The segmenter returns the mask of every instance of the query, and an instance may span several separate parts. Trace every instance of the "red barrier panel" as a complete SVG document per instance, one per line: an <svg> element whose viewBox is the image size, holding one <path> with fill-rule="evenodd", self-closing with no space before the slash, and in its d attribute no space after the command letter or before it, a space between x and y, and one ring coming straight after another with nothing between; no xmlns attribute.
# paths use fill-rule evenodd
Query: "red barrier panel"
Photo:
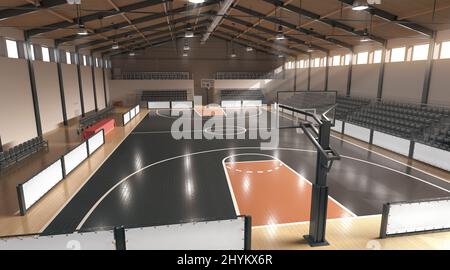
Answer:
<svg viewBox="0 0 450 270"><path fill-rule="evenodd" d="M102 120L87 128L83 131L83 138L86 140L90 138L90 137L94 135L102 129L104 130L105 135L115 128L115 120L111 118L107 118Z"/></svg>

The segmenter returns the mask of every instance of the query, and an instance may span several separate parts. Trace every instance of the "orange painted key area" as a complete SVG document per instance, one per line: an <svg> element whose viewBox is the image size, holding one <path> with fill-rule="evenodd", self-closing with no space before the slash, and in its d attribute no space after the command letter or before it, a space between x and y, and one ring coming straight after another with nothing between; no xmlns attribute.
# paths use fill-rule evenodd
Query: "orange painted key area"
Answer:
<svg viewBox="0 0 450 270"><path fill-rule="evenodd" d="M251 215L253 226L281 224L288 223L309 221L310 215L311 197L312 187L311 183L296 173L283 163L277 160L267 160L263 161L237 162L229 162L225 163L225 168L241 215ZM347 210L331 198L328 202L328 213L327 217L330 219L355 216Z"/></svg>
<svg viewBox="0 0 450 270"><path fill-rule="evenodd" d="M225 114L224 110L220 107L216 107L200 106L195 106L195 108L194 109L197 114L203 117L221 116L225 115Z"/></svg>

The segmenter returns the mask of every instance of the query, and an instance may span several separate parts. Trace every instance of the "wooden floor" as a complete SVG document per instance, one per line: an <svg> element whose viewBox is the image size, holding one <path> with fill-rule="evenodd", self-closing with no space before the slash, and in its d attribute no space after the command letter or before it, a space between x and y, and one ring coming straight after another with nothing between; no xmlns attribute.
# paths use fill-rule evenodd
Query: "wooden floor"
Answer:
<svg viewBox="0 0 450 270"><path fill-rule="evenodd" d="M328 246L311 248L302 237L308 233L309 223L260 227L253 228L252 233L252 249L259 250L277 249L278 250L305 250L309 249L320 250L450 250L450 232L433 233L394 237L385 239L378 239L379 235L381 220L381 215L375 216L361 217L330 220L327 223L326 240L331 244Z"/></svg>
<svg viewBox="0 0 450 270"><path fill-rule="evenodd" d="M49 151L38 153L10 169L0 176L0 236L30 234L41 233L46 226L59 212L70 199L88 180L108 157L140 122L146 116L147 110L143 110L125 127L116 127L113 131L106 135L106 141L105 145L95 152L94 155L84 162L60 183L54 188L41 200L28 211L26 216L19 216L18 202L16 188L17 184L24 182L39 171L61 156L70 149L80 143L81 139L77 132L77 125L71 125L68 127L62 127L44 136L49 142ZM120 112L121 108L116 111Z"/></svg>
<svg viewBox="0 0 450 270"><path fill-rule="evenodd" d="M49 140L50 147L48 153L41 153L24 161L0 176L0 236L40 233L86 182L117 147L145 117L147 110L142 110L140 114L125 127L118 127L106 136L106 144L45 196L41 201L31 208L25 217L19 216L17 202L16 185L26 180L36 172L43 168L81 141L76 132L76 126L62 127L44 136ZM450 249L450 232L435 233L397 237L385 239L378 239L381 220L381 216L375 216L337 219L329 220L327 226L327 239L332 245L313 249ZM308 222L290 224L253 227L252 244L252 249L311 249L301 237L308 233L309 226ZM370 146L365 143L337 133L332 134L349 142L428 172L450 181L450 173L419 162L410 160L404 157L378 147Z"/></svg>

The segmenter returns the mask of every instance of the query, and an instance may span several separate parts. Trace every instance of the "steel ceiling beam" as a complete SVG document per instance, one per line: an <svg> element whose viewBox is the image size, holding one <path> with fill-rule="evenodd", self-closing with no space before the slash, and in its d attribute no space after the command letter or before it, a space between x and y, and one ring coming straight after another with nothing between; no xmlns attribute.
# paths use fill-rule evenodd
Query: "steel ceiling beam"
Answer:
<svg viewBox="0 0 450 270"><path fill-rule="evenodd" d="M112 10L98 12L83 16L79 18L82 23L84 23L92 21L97 20L101 18L109 16L120 15L121 13L128 12L156 5L163 3L167 1L173 1L171 0L149 0L145 1L118 8L121 10L111 9ZM74 18L74 22L65 21L51 24L27 30L28 35L31 36L55 30L56 29L65 28L77 25L77 18ZM126 24L128 25L128 21Z"/></svg>
<svg viewBox="0 0 450 270"><path fill-rule="evenodd" d="M229 16L228 16L224 18L228 20L230 20L229 21L243 25L247 27L253 26L253 24L235 17ZM254 26L254 29L274 36L278 33L277 32L270 29L268 29L258 25L259 26ZM293 42L307 46L309 45L306 41L289 36L286 36L286 39ZM311 43L311 48L315 49L316 50L322 51L327 53L328 49L312 44Z"/></svg>
<svg viewBox="0 0 450 270"><path fill-rule="evenodd" d="M272 23L277 24L298 32L304 34L332 43L351 50L353 49L353 45L333 38L329 38L324 35L319 33L312 30L306 29L276 18L272 17L268 17L264 14L258 12L252 9L250 9L237 5L233 7L233 8L239 11L259 18ZM325 52L329 51L325 48Z"/></svg>
<svg viewBox="0 0 450 270"><path fill-rule="evenodd" d="M100 40L102 39L92 41L79 45L79 48L84 48L93 46L109 42L112 40L116 40L133 34L135 32L133 31L129 31L127 32L126 32L114 35L107 37L110 39L108 40ZM142 28L138 29L142 32L152 31L157 29L166 27L168 23L164 22L162 23L161 23ZM193 16L188 16L180 18L177 19L172 21L172 24L175 25L179 23L183 23L190 20L195 19L198 17L195 15L191 15ZM208 12L204 13L201 14L208 14Z"/></svg>
<svg viewBox="0 0 450 270"><path fill-rule="evenodd" d="M141 40L143 40L139 37L136 38L127 40L120 42L118 42L119 46L129 47L130 46L141 46L145 44L146 42L133 43L136 41ZM112 48L110 43L109 45L96 48L92 50L91 51L92 55L94 53L106 51L113 49ZM206 29L205 25L210 22L207 20L205 20L198 24L198 26L201 26L194 30L199 31L206 30ZM155 33L144 36L149 40L150 43L152 38L159 37L164 34L166 33ZM178 34L185 31L185 27L184 25L180 27L178 27L173 29L173 33Z"/></svg>
<svg viewBox="0 0 450 270"><path fill-rule="evenodd" d="M273 41L269 41L265 38L256 34L250 32L246 32L240 29L235 28L231 26L224 24L223 24L219 26L230 31L236 32L236 33L248 36L249 37L263 41L264 43L268 43L272 46L275 47L275 46L288 50L295 51L299 53L308 54L307 52L297 48L292 48L288 46L283 44L279 44ZM234 37L238 39L240 38L238 37Z"/></svg>
<svg viewBox="0 0 450 270"><path fill-rule="evenodd" d="M226 37L228 40L240 45L244 47L247 47L249 43L253 42L252 41L241 37L237 39L233 36L227 33L221 31L217 31L212 34L217 37L217 34L219 34ZM283 54L284 55L295 57L295 55L290 53L281 52L281 51L265 45L259 44L261 45L255 46L253 47L256 49L260 48L259 49L265 51L263 52L278 56L279 54L274 53L273 51L277 51Z"/></svg>
<svg viewBox="0 0 450 270"><path fill-rule="evenodd" d="M284 2L280 0L262 0L268 3L279 6L282 8L297 14L302 15L316 21L329 25L329 26L338 28L345 31L361 37L365 37L366 35L364 31L360 31L355 29L351 26L342 23L335 20L326 18L322 18L321 15L311 12L299 7L292 5L293 4L284 5ZM373 40L383 44L387 41L383 38L379 37L375 35L368 36Z"/></svg>
<svg viewBox="0 0 450 270"><path fill-rule="evenodd" d="M204 7L210 6L218 3L220 0L210 0L200 4L190 5L172 10L172 12L168 13L162 12L142 17L132 20L130 20L132 24L146 23L150 21L159 19L164 18L171 15L177 15L184 12L199 8ZM60 38L55 41L57 45L58 44L69 42L79 39L82 39L87 37L91 37L98 34L107 32L122 28L129 26L129 22L122 22L120 23L114 24L106 27L94 29L94 33L86 36L72 35Z"/></svg>
<svg viewBox="0 0 450 270"><path fill-rule="evenodd" d="M44 8L50 8L56 6L67 4L67 0L41 0L39 6L37 6L34 4L27 4L16 7L7 8L7 9L0 10L0 20L2 20L21 15L37 11Z"/></svg>
<svg viewBox="0 0 450 270"><path fill-rule="evenodd" d="M388 21L393 22L398 25L409 30L411 30L429 37L431 37L434 35L434 31L431 29L408 20L398 20L398 16L387 11L383 10L379 8L374 5L369 5L370 8L365 10L364 11L381 18ZM354 1L355 0L337 0L339 1L349 5L353 5Z"/></svg>

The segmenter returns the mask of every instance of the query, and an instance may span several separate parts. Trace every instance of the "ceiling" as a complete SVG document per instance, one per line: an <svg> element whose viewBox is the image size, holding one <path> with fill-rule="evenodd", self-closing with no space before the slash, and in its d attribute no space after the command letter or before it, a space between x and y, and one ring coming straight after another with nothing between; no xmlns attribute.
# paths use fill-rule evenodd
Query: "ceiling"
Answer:
<svg viewBox="0 0 450 270"><path fill-rule="evenodd" d="M352 10L353 0L235 0L222 16L216 16L226 0L207 0L201 4L193 4L186 0L81 0L82 5L70 5L64 0L1 0L0 5L0 27L14 27L24 30L27 36L35 38L54 39L57 45L72 45L97 53L118 53L110 48L113 43L118 42L123 52L134 49L148 47L183 38L186 26L189 22L198 37L202 37L216 17L220 19L218 26L212 29L211 35L243 45L251 46L272 54L275 52L292 56L309 53L313 51L325 52L339 48L351 49L355 46L361 44L361 37L369 36L372 43L383 44L386 40L396 38L418 38L429 39L438 30L450 29L450 0L381 0L381 4L372 4L368 10L360 11ZM77 35L80 23L90 33L86 36ZM286 39L281 40L274 39L281 26Z"/></svg>

